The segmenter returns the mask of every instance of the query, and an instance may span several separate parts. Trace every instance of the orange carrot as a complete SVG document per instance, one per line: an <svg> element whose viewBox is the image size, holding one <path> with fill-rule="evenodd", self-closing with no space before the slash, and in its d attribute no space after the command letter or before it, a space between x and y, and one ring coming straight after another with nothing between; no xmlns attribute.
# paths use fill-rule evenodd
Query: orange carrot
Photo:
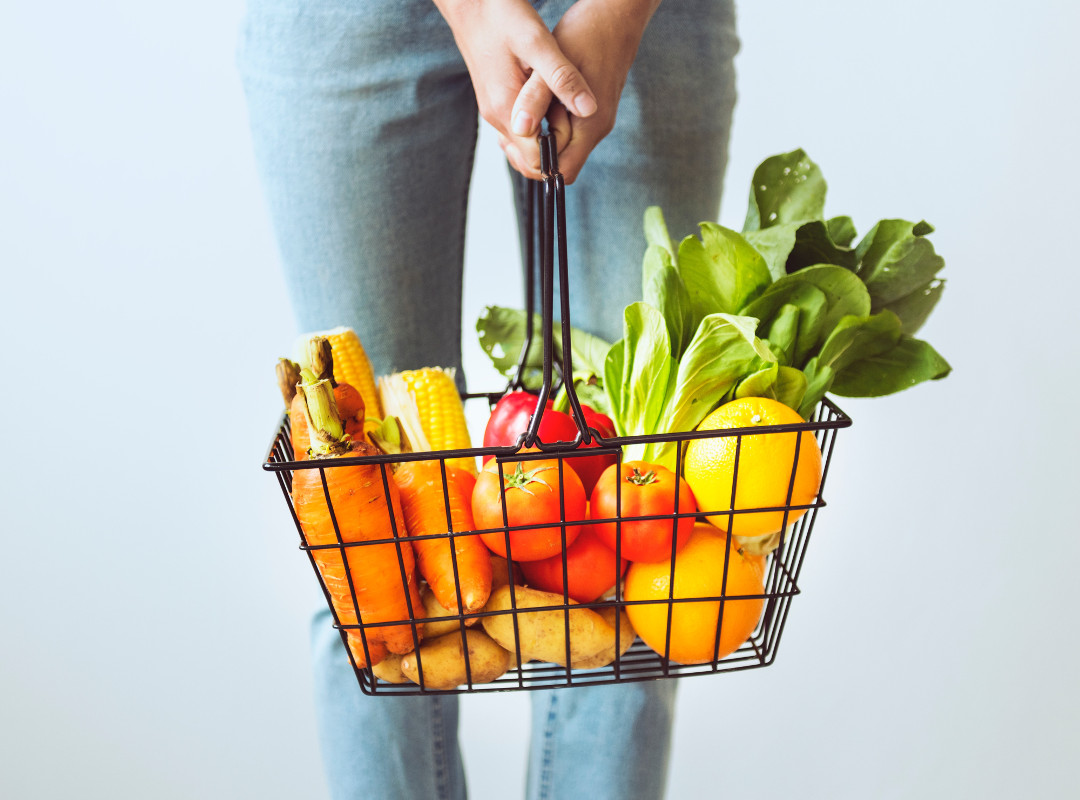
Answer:
<svg viewBox="0 0 1080 800"><path fill-rule="evenodd" d="M492 586L491 554L478 535L463 535L475 529L472 514L470 484L476 480L463 469L447 466L445 484L439 461L402 461L394 466L394 480L400 492L406 527L410 536L436 538L416 538L412 542L420 572L443 607L457 612L459 585L462 613L478 612L487 602ZM389 452L408 452L411 448L396 418L390 417L378 432L370 434L382 449Z"/></svg>
<svg viewBox="0 0 1080 800"><path fill-rule="evenodd" d="M303 396L296 388L301 378L301 371L299 365L286 358L280 358L277 364L276 372L279 389L289 411L290 427L290 439L293 450L293 460L307 460L307 450L310 445Z"/></svg>
<svg viewBox="0 0 1080 800"><path fill-rule="evenodd" d="M364 400L358 389L347 383L336 381L333 376L333 361L332 348L328 339L323 336L313 336L309 342L308 359L311 371L315 374L316 378L329 380L334 392L334 399L341 417L344 422L346 433L360 440L364 440L364 422L366 411Z"/></svg>
<svg viewBox="0 0 1080 800"><path fill-rule="evenodd" d="M394 474L401 496L407 530L411 536L443 535L437 538L417 539L413 541L420 572L443 607L455 611L459 608L457 589L459 585L464 613L479 611L486 603L491 590L492 572L490 552L478 535L462 535L475 529L471 509L471 497L461 491L461 484L448 475L445 488L438 462L428 461L403 462ZM447 524L447 504L450 512L450 525ZM448 536L451 528L455 536ZM457 569L455 582L455 560Z"/></svg>
<svg viewBox="0 0 1080 800"><path fill-rule="evenodd" d="M327 340L323 337L321 345L312 340L312 360L318 366L309 373L312 379L329 379L333 388L335 401L339 413L345 424L345 433L360 440L364 438L363 426L366 411L361 394L353 387L344 383L334 383L332 378L327 378L328 373L332 376L332 360ZM288 359L280 358L276 370L279 389L289 410L290 424L290 439L293 449L293 460L304 460L308 459L309 438L303 393L296 390L302 375L302 367ZM325 347L325 357L320 353Z"/></svg>
<svg viewBox="0 0 1080 800"><path fill-rule="evenodd" d="M381 465L333 465L333 461L341 457L374 455L377 451L372 445L347 439L337 414L329 381L302 382L312 441L311 460L326 461L326 469L299 469L293 475L293 504L308 545L339 545L310 551L327 590L339 624L348 626L362 624L363 629L346 629L354 661L361 667L379 662L389 652L401 654L413 651L421 631L408 621L423 619L423 606L419 595L413 550L407 541L345 547L350 543L405 537L406 529L396 484L387 472L385 489ZM364 653L364 638L370 658Z"/></svg>

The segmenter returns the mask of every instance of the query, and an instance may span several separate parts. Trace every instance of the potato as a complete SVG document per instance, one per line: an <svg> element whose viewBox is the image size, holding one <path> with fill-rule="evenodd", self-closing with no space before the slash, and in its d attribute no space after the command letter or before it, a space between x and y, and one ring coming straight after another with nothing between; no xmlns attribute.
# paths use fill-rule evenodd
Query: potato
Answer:
<svg viewBox="0 0 1080 800"><path fill-rule="evenodd" d="M614 635L610 647L591 657L583 659L575 663L575 668L586 669L593 669L607 666L613 662L616 658ZM636 638L636 634L627 615L624 610L619 610L618 615L620 627L619 636L619 655L624 654ZM614 631L616 611L616 607L604 607L596 611Z"/></svg>
<svg viewBox="0 0 1080 800"><path fill-rule="evenodd" d="M372 671L375 677L387 682L395 684L400 684L407 683L408 679L401 670L401 661L404 656L391 654L382 661L372 667Z"/></svg>
<svg viewBox="0 0 1080 800"><path fill-rule="evenodd" d="M425 639L435 638L450 633L460 633L459 621L456 617L456 613L451 611L440 604L430 587L426 583L421 590L421 598L423 602L426 616L423 622L423 634Z"/></svg>
<svg viewBox="0 0 1080 800"><path fill-rule="evenodd" d="M569 615L570 647L570 667L577 668L583 664L592 664L611 650L607 663L614 659L615 629L604 617L591 609L529 611L526 609L564 605L563 595L517 586L513 586L517 609L517 614L500 614L484 618L484 628L492 638L508 651L515 653L514 619L516 615L522 660L527 661L533 659L566 666L566 616ZM485 611L506 611L511 609L511 587L503 586L493 592ZM629 637L622 635L621 645Z"/></svg>
<svg viewBox="0 0 1080 800"><path fill-rule="evenodd" d="M456 613L441 605L426 582L420 591L426 614L423 626L423 633L426 638L432 638L453 632L460 632L459 620L456 619ZM502 557L491 554L493 577L492 590L507 584L509 575L507 561ZM481 618L472 615L466 615L465 626L474 626ZM520 579L521 573L518 564L514 563L510 566L516 579Z"/></svg>
<svg viewBox="0 0 1080 800"><path fill-rule="evenodd" d="M437 690L454 688L467 682L465 654L460 629L424 642L419 649L419 666L416 652L402 656L401 671L414 683L420 684L419 670L423 671L424 687ZM497 644L490 636L478 629L467 629L468 659L473 684L489 683L504 674L510 668L511 654Z"/></svg>

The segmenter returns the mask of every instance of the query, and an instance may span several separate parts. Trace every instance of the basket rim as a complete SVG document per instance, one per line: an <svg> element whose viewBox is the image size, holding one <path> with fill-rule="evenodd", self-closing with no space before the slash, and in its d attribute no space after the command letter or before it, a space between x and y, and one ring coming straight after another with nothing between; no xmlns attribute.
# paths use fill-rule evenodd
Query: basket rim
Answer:
<svg viewBox="0 0 1080 800"><path fill-rule="evenodd" d="M688 441L705 438L722 438L758 434L835 430L851 427L853 420L827 395L820 404L830 412L829 419L750 427L609 437L601 437L595 429L590 429L597 446L579 447L580 440L569 442L538 443L541 449L524 451L520 443L514 445L478 447L362 456L344 456L327 459L283 460L274 455L277 444L289 422L288 410L283 411L261 467L267 471L293 471L303 469L319 469L332 462L333 466L388 464L419 461L493 457L500 462L511 460L538 460L559 457L576 458L614 453L629 445ZM482 393L465 396L465 399L502 396L499 394Z"/></svg>

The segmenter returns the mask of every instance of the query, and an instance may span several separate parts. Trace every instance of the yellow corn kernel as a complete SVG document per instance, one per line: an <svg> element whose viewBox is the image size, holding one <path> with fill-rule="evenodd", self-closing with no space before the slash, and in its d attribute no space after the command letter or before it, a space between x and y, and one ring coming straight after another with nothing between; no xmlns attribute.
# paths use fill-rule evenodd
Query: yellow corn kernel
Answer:
<svg viewBox="0 0 1080 800"><path fill-rule="evenodd" d="M395 415L401 420L414 449L433 451L470 448L471 444L462 402L455 383L455 369L449 368L430 367L417 370L410 370L380 379L379 385L386 413ZM470 458L449 459L448 464L458 466L476 475L475 459Z"/></svg>

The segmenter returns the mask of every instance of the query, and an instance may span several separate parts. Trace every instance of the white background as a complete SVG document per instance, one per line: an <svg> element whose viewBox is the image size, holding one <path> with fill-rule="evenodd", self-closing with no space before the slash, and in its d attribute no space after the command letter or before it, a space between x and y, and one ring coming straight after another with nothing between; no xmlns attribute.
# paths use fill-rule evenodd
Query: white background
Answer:
<svg viewBox="0 0 1080 800"><path fill-rule="evenodd" d="M166 3L102 0L96 3L18 4L0 24L0 328L3 357L0 594L0 795L12 798L317 798L325 796L310 699L306 625L318 591L274 479L259 468L280 408L272 368L295 334L253 163L233 53L240 1ZM670 781L670 797L779 798L1075 797L1080 736L1076 627L1078 424L1077 247L1078 8L1073 1L742 3L739 92L722 223L740 227L752 168L764 157L801 146L819 163L830 185L827 213L853 215L861 233L881 217L926 218L938 228L932 239L947 261L948 290L923 334L953 363L953 376L886 399L841 402L856 424L840 434L828 489L777 662L766 670L682 681ZM505 172L486 135L476 173L466 292L467 365L474 388L492 387L471 327L483 304L519 301ZM473 797L517 796L523 770L528 702L520 694L465 699L462 734Z"/></svg>

